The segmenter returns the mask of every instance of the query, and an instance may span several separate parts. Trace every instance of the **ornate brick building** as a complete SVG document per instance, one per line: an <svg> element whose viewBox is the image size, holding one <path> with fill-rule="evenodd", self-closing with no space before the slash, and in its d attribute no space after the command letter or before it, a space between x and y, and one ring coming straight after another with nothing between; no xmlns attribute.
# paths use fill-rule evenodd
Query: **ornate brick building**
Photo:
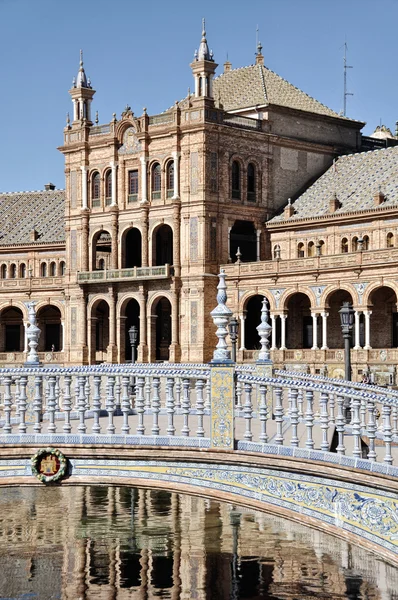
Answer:
<svg viewBox="0 0 398 600"><path fill-rule="evenodd" d="M354 362L357 376L371 364L375 371L392 370L397 352L395 258L396 218L396 160L395 137L381 132L378 140L361 136L362 123L340 116L265 67L260 45L255 65L236 69L226 61L223 74L215 77L217 67L204 35L191 65L195 91L161 114L135 116L128 105L120 117L102 125L92 118L91 106L95 92L85 74L83 60L70 92L74 112L64 131L65 193L48 184L43 192L1 194L0 210L3 224L0 239L0 363L23 363L27 354L24 330L27 319L26 301L35 299L42 333L39 349L43 361L67 364L126 361L132 357L127 333L132 324L139 328L138 361L208 361L215 345L214 327L209 314L215 303L216 276L221 264L227 270L231 307L241 320L240 360L253 360L259 343L254 330L259 321L259 299L263 294L269 299L273 326L272 342L274 363L321 371L328 362L330 374L339 375L342 359L336 312L343 300L351 299L356 311ZM386 164L390 175L383 177Z"/></svg>

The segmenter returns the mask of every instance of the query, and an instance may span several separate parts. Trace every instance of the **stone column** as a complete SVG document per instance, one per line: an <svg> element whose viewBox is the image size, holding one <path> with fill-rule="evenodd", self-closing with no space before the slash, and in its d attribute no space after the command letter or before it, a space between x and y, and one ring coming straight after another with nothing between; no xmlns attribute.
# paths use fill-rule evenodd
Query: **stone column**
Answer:
<svg viewBox="0 0 398 600"><path fill-rule="evenodd" d="M170 357L170 362L178 362L180 359L179 330L179 291L175 288L172 292L171 313L172 329L171 334Z"/></svg>
<svg viewBox="0 0 398 600"><path fill-rule="evenodd" d="M64 322L62 319L61 324L61 330L60 328L61 336L61 342L62 340L60 351L63 352L64 352L65 348L65 329Z"/></svg>
<svg viewBox="0 0 398 600"><path fill-rule="evenodd" d="M117 169L118 163L112 160L111 165L111 169L112 189L111 206L116 206L117 204Z"/></svg>
<svg viewBox="0 0 398 600"><path fill-rule="evenodd" d="M174 200L179 199L179 159L180 155L177 151L173 151L172 154L174 162L174 183L173 198Z"/></svg>
<svg viewBox="0 0 398 600"><path fill-rule="evenodd" d="M364 349L371 349L370 340L370 316L373 312L369 310L364 310L363 312L365 319L365 344Z"/></svg>
<svg viewBox="0 0 398 600"><path fill-rule="evenodd" d="M82 206L83 210L88 208L87 187L87 167L85 166L81 166L82 177L81 181L82 187Z"/></svg>
<svg viewBox="0 0 398 600"><path fill-rule="evenodd" d="M111 251L111 269L118 269L118 213L117 208L113 208L111 215L111 236L112 240Z"/></svg>
<svg viewBox="0 0 398 600"><path fill-rule="evenodd" d="M313 327L313 339L312 350L314 350L318 349L317 330L318 319L318 315L317 313L313 313L312 315Z"/></svg>
<svg viewBox="0 0 398 600"><path fill-rule="evenodd" d="M228 262L231 262L232 260L230 254L230 238L232 227L228 227Z"/></svg>
<svg viewBox="0 0 398 600"><path fill-rule="evenodd" d="M90 270L89 263L89 212L86 208L81 215L81 268L82 272Z"/></svg>
<svg viewBox="0 0 398 600"><path fill-rule="evenodd" d="M138 356L137 359L138 362L145 362L147 359L148 350L147 329L147 295L146 291L143 287L140 291L140 302L139 300L140 308L139 324L140 332L140 342L137 351Z"/></svg>
<svg viewBox="0 0 398 600"><path fill-rule="evenodd" d="M256 244L256 261L260 261L260 246L261 230L256 230L256 237L257 235Z"/></svg>
<svg viewBox="0 0 398 600"><path fill-rule="evenodd" d="M116 314L116 300L113 288L109 288L109 345L107 349L108 361L112 363L116 360Z"/></svg>
<svg viewBox="0 0 398 600"><path fill-rule="evenodd" d="M276 319L278 315L271 314L270 316L271 320L271 325L272 329L271 336L271 350L276 350Z"/></svg>
<svg viewBox="0 0 398 600"><path fill-rule="evenodd" d="M324 350L328 349L327 342L327 317L330 315L324 311L322 314L321 312L322 320L322 345L321 349Z"/></svg>
<svg viewBox="0 0 398 600"><path fill-rule="evenodd" d="M78 119L78 104L76 99L73 99L73 121L77 121Z"/></svg>
<svg viewBox="0 0 398 600"><path fill-rule="evenodd" d="M181 206L180 202L175 202L173 206L173 256L174 276L179 277L181 273L180 246L180 227L181 229L180 212Z"/></svg>
<svg viewBox="0 0 398 600"><path fill-rule="evenodd" d="M240 319L240 331L241 343L240 350L245 350L245 327L246 311L239 317Z"/></svg>
<svg viewBox="0 0 398 600"><path fill-rule="evenodd" d="M28 344L27 331L29 322L28 321L24 322L26 321L23 322L24 328L24 348L23 352L26 353L28 352Z"/></svg>
<svg viewBox="0 0 398 600"><path fill-rule="evenodd" d="M281 323L281 344L280 349L285 351L286 347L286 324L287 314L282 314L280 315Z"/></svg>
<svg viewBox="0 0 398 600"><path fill-rule="evenodd" d="M142 209L142 267L149 267L149 261L148 248L149 244L148 235L148 206L143 206Z"/></svg>
<svg viewBox="0 0 398 600"><path fill-rule="evenodd" d="M354 314L355 319L355 323L354 328L355 338L354 349L361 349L360 342L360 315L361 311L356 310Z"/></svg>
<svg viewBox="0 0 398 600"><path fill-rule="evenodd" d="M142 156L141 158L140 156L141 166L141 204L147 204L148 202L147 191L147 157Z"/></svg>

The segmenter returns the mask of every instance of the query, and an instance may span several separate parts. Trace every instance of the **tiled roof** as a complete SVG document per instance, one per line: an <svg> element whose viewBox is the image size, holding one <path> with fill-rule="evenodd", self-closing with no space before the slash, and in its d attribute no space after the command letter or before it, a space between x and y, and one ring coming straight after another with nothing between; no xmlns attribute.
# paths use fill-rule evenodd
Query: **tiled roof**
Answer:
<svg viewBox="0 0 398 600"><path fill-rule="evenodd" d="M319 114L335 117L341 117L338 114L302 91L263 65L253 65L229 71L214 79L213 94L216 101L220 101L226 111L266 104L277 105Z"/></svg>
<svg viewBox="0 0 398 600"><path fill-rule="evenodd" d="M65 190L49 190L26 192L0 193L0 246L12 244L31 244L31 232L33 228L37 231L37 237L35 243L49 243L65 241L64 221L65 211Z"/></svg>
<svg viewBox="0 0 398 600"><path fill-rule="evenodd" d="M293 203L294 213L287 221L330 215L329 203L335 192L340 205L334 214L340 214L363 210L378 209L374 202L374 196L380 190L386 198L379 207L398 207L398 146L389 148L343 156L301 196ZM270 220L270 224L283 221L283 213Z"/></svg>

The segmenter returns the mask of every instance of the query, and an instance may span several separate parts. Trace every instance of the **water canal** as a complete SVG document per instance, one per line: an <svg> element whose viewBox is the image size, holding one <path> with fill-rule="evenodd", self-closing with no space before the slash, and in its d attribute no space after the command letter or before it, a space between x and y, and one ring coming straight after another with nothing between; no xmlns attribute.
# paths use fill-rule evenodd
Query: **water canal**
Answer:
<svg viewBox="0 0 398 600"><path fill-rule="evenodd" d="M384 562L370 552L339 539L282 518L198 497L134 488L89 486L83 487L3 488L0 493L0 598L24 600L154 599L189 600L286 599L293 600L310 599L392 600L398 597L398 569Z"/></svg>

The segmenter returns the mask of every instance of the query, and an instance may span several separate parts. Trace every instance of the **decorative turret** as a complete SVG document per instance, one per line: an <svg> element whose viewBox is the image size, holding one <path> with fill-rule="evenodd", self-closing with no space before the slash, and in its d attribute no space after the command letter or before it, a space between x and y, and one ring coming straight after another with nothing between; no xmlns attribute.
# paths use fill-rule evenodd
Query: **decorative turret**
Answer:
<svg viewBox="0 0 398 600"><path fill-rule="evenodd" d="M208 47L205 28L205 19L203 19L202 39L200 43L199 50L196 50L194 56L194 61L190 64L195 81L195 97L200 99L200 97L213 99L212 81L214 76L215 71L218 65L214 62L213 53Z"/></svg>
<svg viewBox="0 0 398 600"><path fill-rule="evenodd" d="M92 89L90 80L86 75L83 65L83 54L81 49L80 54L80 64L78 73L76 78L73 78L72 87L69 91L70 95L71 95L74 109L73 112L73 125L83 122L88 125L92 125L91 116L91 105L92 99L96 91Z"/></svg>
<svg viewBox="0 0 398 600"><path fill-rule="evenodd" d="M264 57L262 53L262 47L261 42L258 42L257 48L256 59L256 64L259 65L264 65Z"/></svg>

